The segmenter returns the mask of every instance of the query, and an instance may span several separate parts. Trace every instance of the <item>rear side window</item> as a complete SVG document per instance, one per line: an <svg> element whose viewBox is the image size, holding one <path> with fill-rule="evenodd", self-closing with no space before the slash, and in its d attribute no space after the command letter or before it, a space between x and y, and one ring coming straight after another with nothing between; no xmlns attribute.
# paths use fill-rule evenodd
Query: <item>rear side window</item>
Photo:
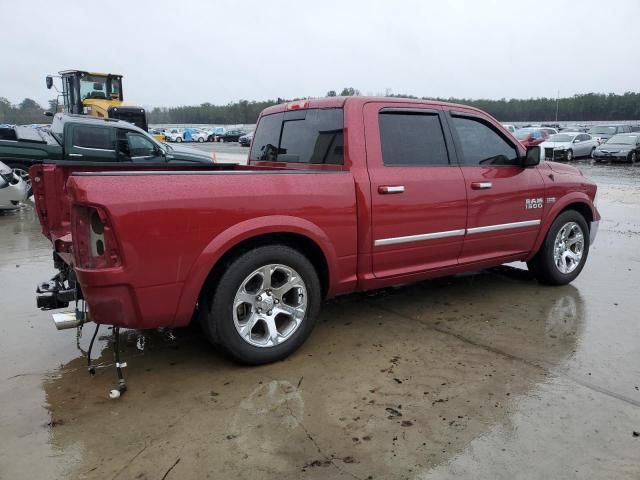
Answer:
<svg viewBox="0 0 640 480"><path fill-rule="evenodd" d="M518 153L515 147L492 128L480 120L472 118L453 116L452 119L453 126L457 134L462 150L460 157L462 163L466 165L477 166L506 165L519 165Z"/></svg>
<svg viewBox="0 0 640 480"><path fill-rule="evenodd" d="M379 124L383 163L387 166L449 165L449 162L443 132L438 114L381 112L379 116Z"/></svg>
<svg viewBox="0 0 640 480"><path fill-rule="evenodd" d="M343 133L343 109L304 109L269 115L262 117L255 132L250 156L250 160L261 161L275 161L293 163L324 164L343 164L344 160Z"/></svg>
<svg viewBox="0 0 640 480"><path fill-rule="evenodd" d="M111 140L111 133L109 128L97 127L78 126L74 128L73 141L73 145L79 147L109 150L115 150Z"/></svg>

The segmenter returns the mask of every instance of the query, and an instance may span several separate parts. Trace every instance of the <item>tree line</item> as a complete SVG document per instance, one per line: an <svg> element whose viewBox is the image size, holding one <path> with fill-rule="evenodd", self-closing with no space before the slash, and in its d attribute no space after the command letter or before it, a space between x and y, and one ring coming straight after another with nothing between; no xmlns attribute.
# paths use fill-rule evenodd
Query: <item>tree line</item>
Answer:
<svg viewBox="0 0 640 480"><path fill-rule="evenodd" d="M432 99L464 104L476 107L486 111L503 122L533 121L555 121L557 108L559 121L608 121L640 119L640 93L627 92L623 94L607 94L595 93L581 94L558 99L552 98L508 99L491 100L487 99L443 98L421 97L423 99ZM148 120L150 124L248 124L255 123L259 114L263 109L276 104L296 99L279 99L260 101L241 100L224 105L214 105L208 102L197 106L157 107L148 110ZM19 124L44 123L50 122L50 117L44 117L43 107L33 100L26 98L16 106L5 98L0 97L0 123ZM360 95L360 91L352 87L348 87L339 92L331 89L325 96L347 96ZM412 95L390 93L386 96L401 98L420 98ZM56 103L52 99L49 103L49 110Z"/></svg>

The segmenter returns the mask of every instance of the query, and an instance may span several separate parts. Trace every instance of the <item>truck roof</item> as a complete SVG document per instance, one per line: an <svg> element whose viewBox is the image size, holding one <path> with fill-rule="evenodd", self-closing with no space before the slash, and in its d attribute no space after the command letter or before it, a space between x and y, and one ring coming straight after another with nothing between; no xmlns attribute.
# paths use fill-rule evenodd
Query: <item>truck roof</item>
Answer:
<svg viewBox="0 0 640 480"><path fill-rule="evenodd" d="M56 134L61 135L63 134L64 126L67 123L78 123L92 125L105 125L117 127L124 127L145 133L142 129L128 122L119 119L101 118L86 115L63 113L56 113L51 126L51 131Z"/></svg>
<svg viewBox="0 0 640 480"><path fill-rule="evenodd" d="M300 104L301 106L293 108L343 108L347 102L364 104L372 101L402 103L412 105L431 105L466 108L481 112L481 110L465 105L458 104L427 99L417 99L397 97L356 96L350 96L346 97L340 96L330 97L311 99L305 99L283 103L266 108L261 115L264 115L281 112L291 108L292 105Z"/></svg>

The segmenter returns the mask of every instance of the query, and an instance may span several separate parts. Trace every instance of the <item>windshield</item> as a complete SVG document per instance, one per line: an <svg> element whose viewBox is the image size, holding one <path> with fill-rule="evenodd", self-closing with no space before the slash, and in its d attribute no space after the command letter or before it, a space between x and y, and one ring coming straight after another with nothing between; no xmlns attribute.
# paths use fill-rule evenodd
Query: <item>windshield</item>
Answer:
<svg viewBox="0 0 640 480"><path fill-rule="evenodd" d="M610 135L615 134L616 130L616 127L598 126L597 126L590 128L589 133L594 134L606 134Z"/></svg>
<svg viewBox="0 0 640 480"><path fill-rule="evenodd" d="M622 135L618 134L620 135L615 135L604 143L610 144L614 144L633 145L636 143L638 136L634 135Z"/></svg>
<svg viewBox="0 0 640 480"><path fill-rule="evenodd" d="M106 76L89 75L85 75L80 78L80 94L81 100L90 99L119 99L121 91L121 80L117 78L110 78Z"/></svg>
<svg viewBox="0 0 640 480"><path fill-rule="evenodd" d="M575 135L562 134L556 134L549 137L548 141L553 142L572 142L575 137Z"/></svg>

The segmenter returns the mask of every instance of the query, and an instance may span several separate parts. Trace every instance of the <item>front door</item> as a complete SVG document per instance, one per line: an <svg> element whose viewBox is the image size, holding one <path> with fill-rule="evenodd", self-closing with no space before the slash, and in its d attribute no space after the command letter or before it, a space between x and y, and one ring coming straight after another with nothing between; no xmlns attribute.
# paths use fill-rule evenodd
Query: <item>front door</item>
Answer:
<svg viewBox="0 0 640 480"><path fill-rule="evenodd" d="M542 176L536 167L523 168L520 163L522 153L514 142L502 132L500 128L489 119L475 112L455 111L447 116L456 147L456 151L463 175L468 200L466 237L459 260L461 264L527 253L532 249L540 228L545 198Z"/></svg>
<svg viewBox="0 0 640 480"><path fill-rule="evenodd" d="M417 106L390 102L365 104L364 114L367 162L371 188L372 208L372 263L374 275L379 278L399 276L455 265L462 247L466 223L466 198L464 180L460 167L449 160L449 152L453 147L451 137L443 126L441 107Z"/></svg>

